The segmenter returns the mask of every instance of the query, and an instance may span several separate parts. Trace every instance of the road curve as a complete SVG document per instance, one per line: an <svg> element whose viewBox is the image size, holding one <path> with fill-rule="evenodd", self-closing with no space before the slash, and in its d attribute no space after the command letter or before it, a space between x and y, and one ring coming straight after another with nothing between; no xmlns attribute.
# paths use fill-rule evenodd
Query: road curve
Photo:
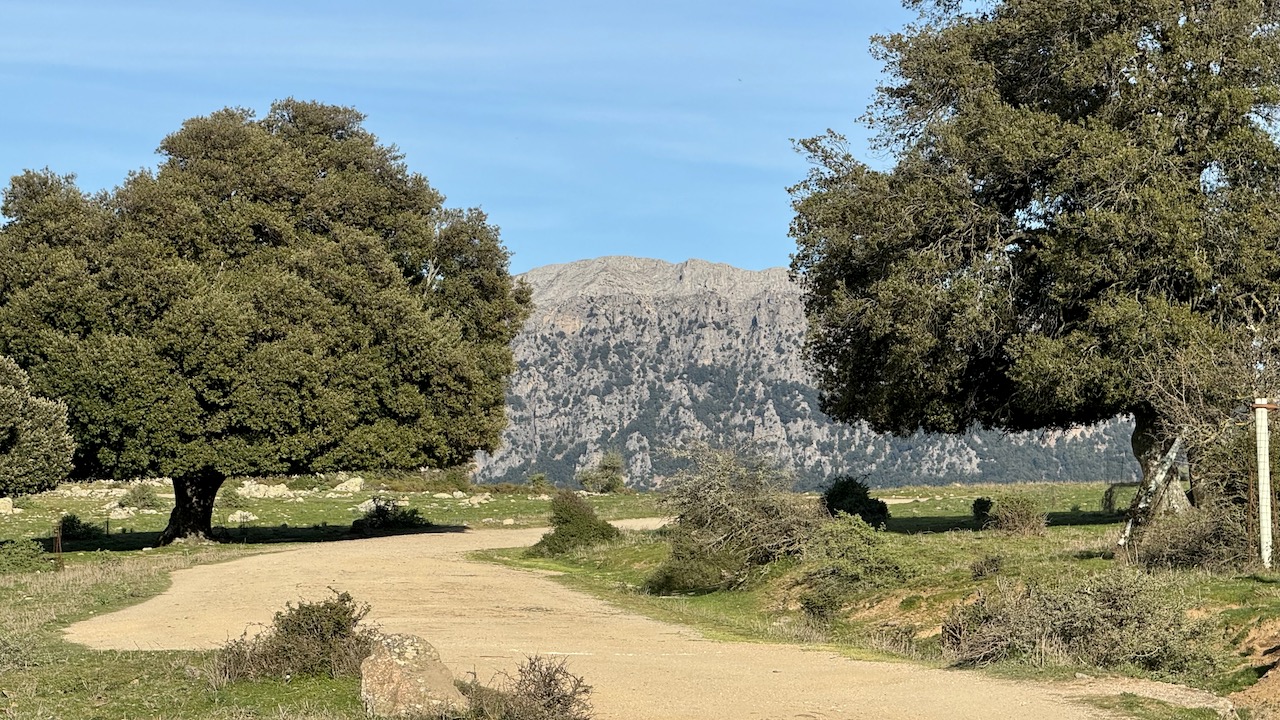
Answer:
<svg viewBox="0 0 1280 720"><path fill-rule="evenodd" d="M740 720L747 718L986 720L993 717L1082 719L1114 716L1077 703L1052 686L995 679L977 673L931 669L908 664L852 661L831 653L785 645L710 641L695 631L626 612L555 583L543 574L466 560L466 552L535 543L543 529L411 535L324 543L176 571L169 590L140 604L72 625L64 633L68 640L98 649L195 649L216 647L256 623L265 624L288 601L323 599L331 586L372 605L369 617L387 632L410 633L429 639L458 677L473 672L484 682L534 654L567 656L570 670L594 686L592 701L600 720Z"/></svg>

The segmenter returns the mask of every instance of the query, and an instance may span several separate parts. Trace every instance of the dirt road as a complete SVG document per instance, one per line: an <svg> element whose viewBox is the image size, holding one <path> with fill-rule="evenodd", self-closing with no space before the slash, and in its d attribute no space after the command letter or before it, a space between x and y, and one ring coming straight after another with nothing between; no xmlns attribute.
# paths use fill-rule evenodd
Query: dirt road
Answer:
<svg viewBox="0 0 1280 720"><path fill-rule="evenodd" d="M570 669L594 686L593 702L599 718L614 720L741 720L745 718L876 719L1102 718L1109 715L1072 701L1061 688L993 679L976 673L930 669L904 664L851 661L825 651L809 651L792 646L708 641L695 631L627 613L559 585L543 575L465 560L467 551L532 544L542 530L483 530L457 534L430 534L326 543L178 571L168 591L141 604L69 627L67 639L100 649L159 649L210 648L238 635L251 623L266 623L287 601L322 599L332 586L372 605L370 617L387 631L417 634L432 642L457 676L474 672L483 682L534 654L567 656Z"/></svg>

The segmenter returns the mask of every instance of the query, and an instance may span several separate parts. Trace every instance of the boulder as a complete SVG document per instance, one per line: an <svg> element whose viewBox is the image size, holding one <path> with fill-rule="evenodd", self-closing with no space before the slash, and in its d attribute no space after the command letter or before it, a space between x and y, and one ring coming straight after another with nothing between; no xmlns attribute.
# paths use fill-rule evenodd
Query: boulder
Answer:
<svg viewBox="0 0 1280 720"><path fill-rule="evenodd" d="M358 492L363 491L365 482L363 478L357 476L349 479L337 485L333 488L333 492L345 492L349 493Z"/></svg>
<svg viewBox="0 0 1280 720"><path fill-rule="evenodd" d="M0 515L9 515L14 514L14 507L12 498L6 497L2 497L0 500Z"/></svg>
<svg viewBox="0 0 1280 720"><path fill-rule="evenodd" d="M455 686L451 672L441 661L435 648L422 638L412 635L394 634L381 636L374 644L371 655L361 663L361 698L367 713L375 717L397 718L434 717L451 708L460 709L467 707L465 699Z"/></svg>

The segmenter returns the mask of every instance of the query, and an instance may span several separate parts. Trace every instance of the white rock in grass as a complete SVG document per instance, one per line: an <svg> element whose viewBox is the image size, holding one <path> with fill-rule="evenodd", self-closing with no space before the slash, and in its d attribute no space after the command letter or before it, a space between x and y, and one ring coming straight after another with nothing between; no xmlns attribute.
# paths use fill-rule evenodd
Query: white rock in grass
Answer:
<svg viewBox="0 0 1280 720"><path fill-rule="evenodd" d="M438 499L452 499L454 495L448 493L439 492L441 493L436 493L432 495L433 498Z"/></svg>
<svg viewBox="0 0 1280 720"><path fill-rule="evenodd" d="M136 509L130 508L115 507L109 514L109 518L113 520L118 520L127 519L134 516Z"/></svg>
<svg viewBox="0 0 1280 720"><path fill-rule="evenodd" d="M251 512L240 510L229 514L227 517L227 521L231 523L244 523L253 521L259 518Z"/></svg>
<svg viewBox="0 0 1280 720"><path fill-rule="evenodd" d="M365 481L360 477L353 477L337 485L333 488L333 492L359 492L363 490Z"/></svg>
<svg viewBox="0 0 1280 720"><path fill-rule="evenodd" d="M15 510L13 503L13 499L8 497L0 498L0 515L13 515Z"/></svg>

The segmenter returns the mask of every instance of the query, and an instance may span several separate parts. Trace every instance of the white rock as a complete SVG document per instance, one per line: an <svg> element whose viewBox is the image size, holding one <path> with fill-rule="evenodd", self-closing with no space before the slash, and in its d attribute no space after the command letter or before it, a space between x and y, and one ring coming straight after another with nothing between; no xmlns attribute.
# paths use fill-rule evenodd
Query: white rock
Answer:
<svg viewBox="0 0 1280 720"><path fill-rule="evenodd" d="M433 498L438 499L453 499L453 495L449 493L445 493L441 492L442 493L436 493L432 495Z"/></svg>
<svg viewBox="0 0 1280 720"><path fill-rule="evenodd" d="M364 513L374 510L377 504L373 498L371 498L355 506L355 510Z"/></svg>
<svg viewBox="0 0 1280 720"><path fill-rule="evenodd" d="M136 510L132 508L115 507L117 508L112 509L108 517L113 520L118 520L127 519L134 516Z"/></svg>
<svg viewBox="0 0 1280 720"><path fill-rule="evenodd" d="M361 492L364 488L364 479L360 477L353 477L337 485L333 489L334 492Z"/></svg>
<svg viewBox="0 0 1280 720"><path fill-rule="evenodd" d="M506 526L510 526L515 524L515 520L512 518L507 518L502 521L502 525Z"/></svg>
<svg viewBox="0 0 1280 720"><path fill-rule="evenodd" d="M466 498L467 494L461 491L454 491L451 496L451 497L455 499L459 499Z"/></svg>
<svg viewBox="0 0 1280 720"><path fill-rule="evenodd" d="M0 498L0 515L11 515L15 513L15 509L13 505L13 499L8 497Z"/></svg>
<svg viewBox="0 0 1280 720"><path fill-rule="evenodd" d="M252 480L245 480L239 489L240 494L245 497L258 499L267 498L276 498L291 497L295 494L284 484L266 485L257 483Z"/></svg>
<svg viewBox="0 0 1280 720"><path fill-rule="evenodd" d="M241 510L228 514L227 521L231 523L245 523L259 519L256 515L250 512Z"/></svg>

